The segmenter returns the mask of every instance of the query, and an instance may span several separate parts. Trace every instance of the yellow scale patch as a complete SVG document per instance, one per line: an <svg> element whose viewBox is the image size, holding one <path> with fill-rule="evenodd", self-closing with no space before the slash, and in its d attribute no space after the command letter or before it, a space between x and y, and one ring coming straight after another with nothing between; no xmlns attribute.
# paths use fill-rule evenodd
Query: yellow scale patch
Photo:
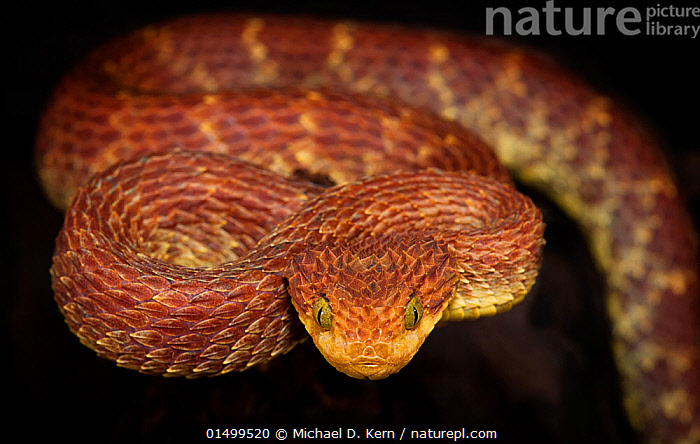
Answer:
<svg viewBox="0 0 700 444"><path fill-rule="evenodd" d="M440 115L449 120L454 120L458 117L459 109L456 105L454 95L447 81L444 76L444 71L442 64L449 60L450 55L447 47L435 44L429 49L428 56L431 64L427 74L427 85L436 92L442 104Z"/></svg>
<svg viewBox="0 0 700 444"><path fill-rule="evenodd" d="M277 64L274 60L268 58L268 52L267 48L263 43L259 41L258 37L265 27L265 21L260 18L251 18L241 36L242 40L247 46L250 59L255 63L254 69L255 72L253 81L259 84L269 83L277 78L279 73L279 68Z"/></svg>
<svg viewBox="0 0 700 444"><path fill-rule="evenodd" d="M333 27L331 43L332 47L326 62L331 71L336 72L339 77L346 83L351 83L354 75L352 68L345 62L345 54L354 47L355 43L352 34L353 30L352 25L345 23L339 23Z"/></svg>

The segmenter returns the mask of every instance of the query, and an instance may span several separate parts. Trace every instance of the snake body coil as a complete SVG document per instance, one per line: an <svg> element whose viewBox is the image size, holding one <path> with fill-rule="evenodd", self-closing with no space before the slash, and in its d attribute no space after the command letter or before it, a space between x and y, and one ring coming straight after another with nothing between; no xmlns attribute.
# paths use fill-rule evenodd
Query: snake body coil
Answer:
<svg viewBox="0 0 700 444"><path fill-rule="evenodd" d="M53 203L67 209L65 225L58 238L52 271L55 297L72 331L100 355L146 373L193 376L240 370L283 353L304 338L302 323L329 362L352 376L378 378L396 371L408 362L437 321L494 315L522 299L534 281L542 245L542 218L529 200L513 190L504 168L471 130L493 147L499 158L519 179L542 188L579 223L606 278L613 345L631 421L655 442L700 442L700 326L697 265L692 226L655 142L619 107L543 57L497 43L419 30L311 20L223 15L180 18L132 33L96 51L61 82L43 117L35 152L39 174ZM324 189L301 179L338 186Z"/></svg>

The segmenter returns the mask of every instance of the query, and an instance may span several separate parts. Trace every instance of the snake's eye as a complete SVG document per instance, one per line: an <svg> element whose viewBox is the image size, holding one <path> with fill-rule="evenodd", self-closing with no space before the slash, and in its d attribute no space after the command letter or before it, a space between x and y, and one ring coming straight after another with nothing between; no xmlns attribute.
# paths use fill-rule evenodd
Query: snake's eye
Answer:
<svg viewBox="0 0 700 444"><path fill-rule="evenodd" d="M410 300L406 306L406 310L404 320L404 325L407 330L414 328L418 323L422 317L423 313L423 309L421 301L417 297L413 296Z"/></svg>
<svg viewBox="0 0 700 444"><path fill-rule="evenodd" d="M332 317L331 308L327 300L323 297L318 297L315 302L312 309L313 317L316 322L322 329L326 330L330 330L332 322Z"/></svg>

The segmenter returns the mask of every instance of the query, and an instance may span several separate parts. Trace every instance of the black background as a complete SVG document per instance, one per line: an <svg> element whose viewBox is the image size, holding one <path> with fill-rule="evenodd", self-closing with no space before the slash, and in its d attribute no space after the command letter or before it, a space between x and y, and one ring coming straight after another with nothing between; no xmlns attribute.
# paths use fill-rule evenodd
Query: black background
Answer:
<svg viewBox="0 0 700 444"><path fill-rule="evenodd" d="M98 358L69 333L52 299L48 270L55 236L63 219L42 197L33 175L31 154L36 123L42 107L59 78L87 50L129 29L182 13L223 9L297 13L419 24L483 34L486 3L437 1L424 3L392 2L241 2L143 5L118 2L88 5L53 5L17 4L3 13L2 160L0 164L0 234L2 270L4 346L0 348L10 409L5 434L17 430L23 437L64 438L77 440L174 442L204 439L206 428L261 427L354 428L361 432L367 427L400 431L405 428L497 430L501 443L533 438L548 442L635 442L621 410L615 372L608 352L601 294L603 286L575 226L545 200L538 197L548 220L545 266L535 290L518 309L492 319L437 328L412 363L396 375L380 382L354 381L327 365L309 341L261 369L204 380L170 380L142 375ZM688 37L622 36L611 26L606 36L532 36L518 39L525 44L545 50L598 87L640 114L666 143L669 159L695 217L698 213L700 198L700 157L696 139L699 94L697 60L698 42ZM544 2L499 2L514 11L521 6L542 7ZM628 4L610 1L586 6L624 7ZM669 22L700 24L698 20Z"/></svg>

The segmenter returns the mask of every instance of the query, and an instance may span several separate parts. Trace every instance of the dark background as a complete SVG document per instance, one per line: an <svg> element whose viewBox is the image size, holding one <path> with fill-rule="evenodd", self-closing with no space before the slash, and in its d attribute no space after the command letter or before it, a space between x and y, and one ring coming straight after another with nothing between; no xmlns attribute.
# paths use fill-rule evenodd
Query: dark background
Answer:
<svg viewBox="0 0 700 444"><path fill-rule="evenodd" d="M621 410L615 372L607 347L608 328L602 310L602 285L581 238L572 223L544 199L538 198L548 220L545 264L535 291L520 308L495 318L437 328L410 365L396 375L379 382L355 381L331 369L309 341L263 368L204 380L170 380L142 375L98 358L69 333L53 301L48 272L54 239L62 223L62 215L48 205L35 182L31 159L33 136L42 106L61 75L87 50L134 27L182 13L223 9L299 13L419 24L483 34L486 3L437 1L424 3L359 1L243 2L144 5L113 2L89 6L18 4L5 11L2 24L4 50L2 95L3 159L0 163L0 238L4 297L2 301L4 346L0 350L10 410L5 433L18 429L23 436L98 441L174 442L204 439L206 428L261 427L356 428L412 428L496 430L501 443L534 438L544 442L634 442ZM696 61L699 43L689 37L624 37L611 26L607 36L526 37L519 41L550 53L598 87L640 114L666 143L669 159L696 219L700 205L700 156L696 140L699 92ZM541 7L545 2L502 2L491 6ZM589 6L624 7L628 4L610 1Z"/></svg>

